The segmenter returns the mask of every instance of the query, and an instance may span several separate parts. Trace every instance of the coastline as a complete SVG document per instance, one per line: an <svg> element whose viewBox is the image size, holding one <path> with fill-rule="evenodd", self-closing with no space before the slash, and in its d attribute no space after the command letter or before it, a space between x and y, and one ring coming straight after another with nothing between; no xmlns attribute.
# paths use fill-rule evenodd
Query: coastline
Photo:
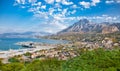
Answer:
<svg viewBox="0 0 120 71"><path fill-rule="evenodd" d="M6 51L7 49L7 51L11 49L15 50L14 49L16 50L19 49L23 48L21 47L22 46L17 44L16 46L16 43L24 42L22 43L26 42L24 43L28 42L31 42L37 44L35 43L40 44L41 47L41 43L43 46L43 44L47 44L50 45L48 44L52 45L61 44L65 44L69 42L70 41L64 40L57 40L51 39L37 38L39 39L33 38L1 38L0 40L2 40L0 43L0 51Z"/></svg>
<svg viewBox="0 0 120 71"><path fill-rule="evenodd" d="M38 46L35 48L28 48L15 50L10 50L12 49L5 51L0 51L0 58L4 59L12 57L17 55L21 55L27 53L27 52L32 53L33 53L40 50L48 49L55 48L54 46L49 46L45 45L47 46Z"/></svg>

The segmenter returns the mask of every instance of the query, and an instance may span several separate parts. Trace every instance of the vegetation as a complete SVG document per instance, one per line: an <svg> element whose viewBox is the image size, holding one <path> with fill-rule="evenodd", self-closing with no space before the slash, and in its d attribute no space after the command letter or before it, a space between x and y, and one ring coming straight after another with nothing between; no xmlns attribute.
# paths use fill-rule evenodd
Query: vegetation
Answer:
<svg viewBox="0 0 120 71"><path fill-rule="evenodd" d="M24 68L24 64L20 63L11 63L9 64L2 64L2 66L0 66L1 67L0 70L3 71L20 71Z"/></svg>
<svg viewBox="0 0 120 71"><path fill-rule="evenodd" d="M8 64L2 64L0 61L0 70L3 71L120 71L120 49L109 50L99 49L95 49L97 50L89 51L85 51L80 54L80 56L70 59L66 61L59 60L55 59L37 60L31 61L33 62L26 64L22 63L18 62L20 63L13 62ZM81 50L80 51L81 53Z"/></svg>
<svg viewBox="0 0 120 71"><path fill-rule="evenodd" d="M17 62L21 62L17 59L19 58L13 57L7 60L12 63Z"/></svg>
<svg viewBox="0 0 120 71"><path fill-rule="evenodd" d="M46 59L48 60L43 60L39 61L41 60L36 60L26 66L27 67L22 70L23 71L61 71L61 68L63 61L59 61L56 59Z"/></svg>
<svg viewBox="0 0 120 71"><path fill-rule="evenodd" d="M91 51L90 51L82 53L80 56L75 58L71 60L66 61L66 63L62 66L63 70L64 71L120 71L120 50L116 50L110 51L106 50L106 51L102 49L97 50Z"/></svg>

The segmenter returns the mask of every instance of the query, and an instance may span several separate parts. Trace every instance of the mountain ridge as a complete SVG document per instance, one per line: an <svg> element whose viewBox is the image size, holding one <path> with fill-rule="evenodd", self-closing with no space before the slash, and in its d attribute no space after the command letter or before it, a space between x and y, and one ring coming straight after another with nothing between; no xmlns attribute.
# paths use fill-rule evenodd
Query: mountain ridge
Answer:
<svg viewBox="0 0 120 71"><path fill-rule="evenodd" d="M90 21L86 19L82 19L80 20L67 28L57 33L58 34L71 33L82 33L80 34L85 33L100 33L104 34L117 32L120 31L120 23L116 23L106 22L98 23L90 22Z"/></svg>

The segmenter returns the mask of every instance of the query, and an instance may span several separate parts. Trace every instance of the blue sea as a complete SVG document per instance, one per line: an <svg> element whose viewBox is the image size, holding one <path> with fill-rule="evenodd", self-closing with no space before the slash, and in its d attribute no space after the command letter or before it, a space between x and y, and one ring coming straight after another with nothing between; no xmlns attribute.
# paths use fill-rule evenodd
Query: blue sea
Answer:
<svg viewBox="0 0 120 71"><path fill-rule="evenodd" d="M18 45L15 45L15 43L20 42L25 42L29 41L38 42L50 44L55 44L68 43L68 41L60 40L55 40L47 39L43 39L29 38L0 38L0 50L4 50L15 49L20 49L24 48Z"/></svg>

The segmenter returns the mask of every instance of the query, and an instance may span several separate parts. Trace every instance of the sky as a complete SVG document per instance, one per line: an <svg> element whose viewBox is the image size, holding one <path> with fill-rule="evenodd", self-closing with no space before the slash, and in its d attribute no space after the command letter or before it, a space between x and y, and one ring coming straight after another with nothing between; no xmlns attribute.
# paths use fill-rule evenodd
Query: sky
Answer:
<svg viewBox="0 0 120 71"><path fill-rule="evenodd" d="M120 22L120 0L0 0L0 34L5 33L9 33L16 32L20 33L27 32L44 32L55 33L64 29L76 22L80 20L81 19L85 19L85 18L93 22L98 22L96 23L105 22Z"/></svg>

